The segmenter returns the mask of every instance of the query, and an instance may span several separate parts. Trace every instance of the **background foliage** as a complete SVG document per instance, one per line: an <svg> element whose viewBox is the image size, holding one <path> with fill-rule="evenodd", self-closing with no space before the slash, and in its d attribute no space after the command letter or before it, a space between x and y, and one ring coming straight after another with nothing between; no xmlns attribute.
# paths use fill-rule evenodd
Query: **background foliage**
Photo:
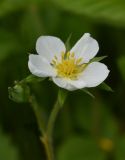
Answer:
<svg viewBox="0 0 125 160"><path fill-rule="evenodd" d="M16 103L8 99L8 87L13 85L15 80L20 80L26 77L29 73L27 65L28 57L28 53L36 53L35 48L36 39L41 35L51 35L60 37L65 42L68 36L72 33L71 44L72 45L81 37L83 33L88 32L95 38L97 39L100 45L100 50L98 56L106 55L109 57L103 60L109 67L111 71L109 76L106 82L113 88L114 92L112 93L104 91L98 88L90 90L97 98L93 99L81 91L71 92L69 95L64 107L60 113L55 127L54 140L55 152L58 160L84 160L125 160L125 105L124 101L125 95L125 0L107 0L103 1L95 0L14 0L1 0L0 3L0 123L1 127L0 136L0 159L3 160L35 160L45 160L45 155L43 146L40 141L40 135L35 116L29 103ZM46 80L37 84L32 84L32 89L36 96L41 108L39 108L46 113L43 115L46 120L51 110L57 95L58 88L51 82Z"/></svg>

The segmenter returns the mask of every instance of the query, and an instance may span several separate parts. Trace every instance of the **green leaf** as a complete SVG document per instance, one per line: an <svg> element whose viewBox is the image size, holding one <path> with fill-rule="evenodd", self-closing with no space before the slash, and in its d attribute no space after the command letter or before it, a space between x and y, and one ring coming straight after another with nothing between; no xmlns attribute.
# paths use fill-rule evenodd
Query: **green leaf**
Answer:
<svg viewBox="0 0 125 160"><path fill-rule="evenodd" d="M18 153L16 149L11 143L10 139L2 133L1 129L0 131L0 160L19 160L18 155Z"/></svg>
<svg viewBox="0 0 125 160"><path fill-rule="evenodd" d="M101 152L96 143L95 140L90 137L83 137L73 136L75 137L70 137L67 141L63 142L63 145L59 148L58 152L57 157L58 160L85 160L83 159L88 160L105 160L105 155Z"/></svg>
<svg viewBox="0 0 125 160"><path fill-rule="evenodd" d="M121 0L107 0L103 1L95 0L79 0L75 1L69 0L51 0L61 7L66 10L70 11L74 13L80 14L86 16L87 18L89 17L93 19L97 20L104 23L111 24L119 26L125 26L125 1Z"/></svg>
<svg viewBox="0 0 125 160"><path fill-rule="evenodd" d="M103 90L105 90L110 92L114 92L111 87L104 82L102 83L98 86L98 87Z"/></svg>
<svg viewBox="0 0 125 160"><path fill-rule="evenodd" d="M100 57L94 57L90 62L90 63L93 62L98 62L108 57L106 56L102 56Z"/></svg>
<svg viewBox="0 0 125 160"><path fill-rule="evenodd" d="M95 96L89 91L85 88L81 89L81 90L88 95L93 98L95 98Z"/></svg>

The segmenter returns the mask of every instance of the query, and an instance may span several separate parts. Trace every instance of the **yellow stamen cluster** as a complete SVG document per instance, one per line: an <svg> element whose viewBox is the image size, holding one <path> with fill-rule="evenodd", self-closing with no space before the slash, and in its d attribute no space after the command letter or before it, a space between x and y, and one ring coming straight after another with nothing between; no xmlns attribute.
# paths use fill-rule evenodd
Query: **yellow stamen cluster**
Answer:
<svg viewBox="0 0 125 160"><path fill-rule="evenodd" d="M76 79L79 74L83 71L86 65L87 64L81 64L82 60L82 58L80 58L76 59L74 53L67 52L67 53L62 52L61 56L61 60L57 60L59 59L55 56L51 63L53 67L54 66L57 70L57 73L59 77L63 77L71 79Z"/></svg>

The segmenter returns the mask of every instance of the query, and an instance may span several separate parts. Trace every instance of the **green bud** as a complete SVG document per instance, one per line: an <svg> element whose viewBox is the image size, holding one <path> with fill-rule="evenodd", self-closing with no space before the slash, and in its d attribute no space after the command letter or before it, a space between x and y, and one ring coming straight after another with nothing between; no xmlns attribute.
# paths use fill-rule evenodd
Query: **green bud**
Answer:
<svg viewBox="0 0 125 160"><path fill-rule="evenodd" d="M9 93L9 98L14 101L19 103L22 102L28 102L30 95L30 90L28 86L29 85L23 84L17 84L13 87L9 87L8 89Z"/></svg>

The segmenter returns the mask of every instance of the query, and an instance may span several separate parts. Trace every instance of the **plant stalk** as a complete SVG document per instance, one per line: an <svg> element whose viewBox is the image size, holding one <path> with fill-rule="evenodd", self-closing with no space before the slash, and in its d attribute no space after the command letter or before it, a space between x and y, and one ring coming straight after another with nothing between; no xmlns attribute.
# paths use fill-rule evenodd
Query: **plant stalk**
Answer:
<svg viewBox="0 0 125 160"><path fill-rule="evenodd" d="M43 124L42 125L43 120L40 118L42 117L39 112L39 108L34 96L31 97L30 100L29 100L32 106L36 116L38 125L39 125L39 128L41 132L42 137L40 139L43 144L45 148L45 150L47 157L48 160L54 160L53 143L52 136L53 138L53 131L55 122L58 114L64 103L66 96L66 94L62 96L62 93L64 92L59 91L57 99L53 108L49 117L46 129L45 128Z"/></svg>

